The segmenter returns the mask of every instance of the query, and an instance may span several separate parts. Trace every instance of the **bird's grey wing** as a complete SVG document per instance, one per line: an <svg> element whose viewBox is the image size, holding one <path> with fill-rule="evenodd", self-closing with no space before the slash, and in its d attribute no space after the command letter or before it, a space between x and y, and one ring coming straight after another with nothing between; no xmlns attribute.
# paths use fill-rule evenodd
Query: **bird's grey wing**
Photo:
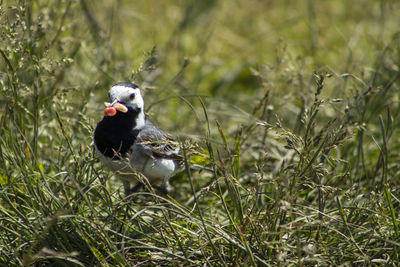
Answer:
<svg viewBox="0 0 400 267"><path fill-rule="evenodd" d="M141 147L141 151L145 152L148 156L153 157L163 158L170 159L183 159L179 154L180 149L179 147L179 143L156 127L151 123L149 122L145 124L147 127L138 134L135 144L136 145Z"/></svg>

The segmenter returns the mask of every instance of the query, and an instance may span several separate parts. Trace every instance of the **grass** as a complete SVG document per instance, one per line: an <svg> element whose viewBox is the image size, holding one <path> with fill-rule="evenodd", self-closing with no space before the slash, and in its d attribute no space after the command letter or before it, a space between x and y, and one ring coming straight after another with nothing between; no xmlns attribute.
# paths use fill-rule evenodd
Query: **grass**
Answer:
<svg viewBox="0 0 400 267"><path fill-rule="evenodd" d="M375 265L398 266L400 253L399 218L399 163L400 157L399 106L399 28L397 1L249 1L101 1L41 1L3 1L0 6L0 221L0 263L4 266L57 266L198 265L244 266ZM197 170L188 169L171 180L175 189L168 197L145 191L135 194L131 202L125 198L121 182L106 171L96 157L92 144L93 129L102 116L102 104L112 83L133 79L145 92L146 110L151 119L180 140L187 167L193 163L204 166ZM197 148L194 154L188 148L193 145Z"/></svg>

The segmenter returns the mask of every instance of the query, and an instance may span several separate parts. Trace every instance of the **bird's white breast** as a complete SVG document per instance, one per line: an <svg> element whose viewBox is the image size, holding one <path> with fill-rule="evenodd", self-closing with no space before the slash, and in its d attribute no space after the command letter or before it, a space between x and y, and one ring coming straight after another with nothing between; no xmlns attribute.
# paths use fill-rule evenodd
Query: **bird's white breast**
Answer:
<svg viewBox="0 0 400 267"><path fill-rule="evenodd" d="M130 159L131 166L143 174L148 178L150 182L163 180L170 177L174 174L176 167L175 163L172 159L158 158L149 157L139 153L132 153Z"/></svg>
<svg viewBox="0 0 400 267"><path fill-rule="evenodd" d="M96 147L96 151L104 165L117 175L121 179L128 182L134 182L138 181L135 171L137 171L141 173L147 177L151 183L155 182L159 182L164 180L170 177L174 174L176 167L175 162L171 159L157 158L153 158L143 154L136 150L134 150L129 159L114 160L108 157L103 155Z"/></svg>
<svg viewBox="0 0 400 267"><path fill-rule="evenodd" d="M106 167L112 171L116 176L125 181L129 182L133 182L137 181L137 175L135 175L135 171L132 167L128 159L124 158L120 160L114 160L104 155L99 151L97 147L95 147L97 153L100 159Z"/></svg>

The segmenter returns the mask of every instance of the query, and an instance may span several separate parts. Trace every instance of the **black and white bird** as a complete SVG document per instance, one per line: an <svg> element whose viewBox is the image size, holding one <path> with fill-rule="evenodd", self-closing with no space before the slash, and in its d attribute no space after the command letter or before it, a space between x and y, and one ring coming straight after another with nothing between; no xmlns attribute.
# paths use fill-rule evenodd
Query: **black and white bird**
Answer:
<svg viewBox="0 0 400 267"><path fill-rule="evenodd" d="M182 163L182 158L179 154L179 148L178 143L147 119L144 110L144 101L140 90L137 85L127 82L120 82L110 88L109 93L110 103L106 103L103 119L98 123L94 133L94 145L100 159L106 167L115 173L115 175L123 181L125 189L127 195L138 189L141 185L138 178L138 173L143 174L153 186L163 192L168 192L172 189L169 182L170 178L179 170ZM129 187L132 182L138 184L132 189Z"/></svg>

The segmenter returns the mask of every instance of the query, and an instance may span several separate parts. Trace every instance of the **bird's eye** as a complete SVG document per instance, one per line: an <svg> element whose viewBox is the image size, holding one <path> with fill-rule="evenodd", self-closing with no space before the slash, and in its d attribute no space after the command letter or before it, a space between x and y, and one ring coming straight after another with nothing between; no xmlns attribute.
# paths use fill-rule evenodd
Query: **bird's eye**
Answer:
<svg viewBox="0 0 400 267"><path fill-rule="evenodd" d="M131 93L129 97L131 101L132 100L135 98L135 93L132 93L132 95Z"/></svg>

